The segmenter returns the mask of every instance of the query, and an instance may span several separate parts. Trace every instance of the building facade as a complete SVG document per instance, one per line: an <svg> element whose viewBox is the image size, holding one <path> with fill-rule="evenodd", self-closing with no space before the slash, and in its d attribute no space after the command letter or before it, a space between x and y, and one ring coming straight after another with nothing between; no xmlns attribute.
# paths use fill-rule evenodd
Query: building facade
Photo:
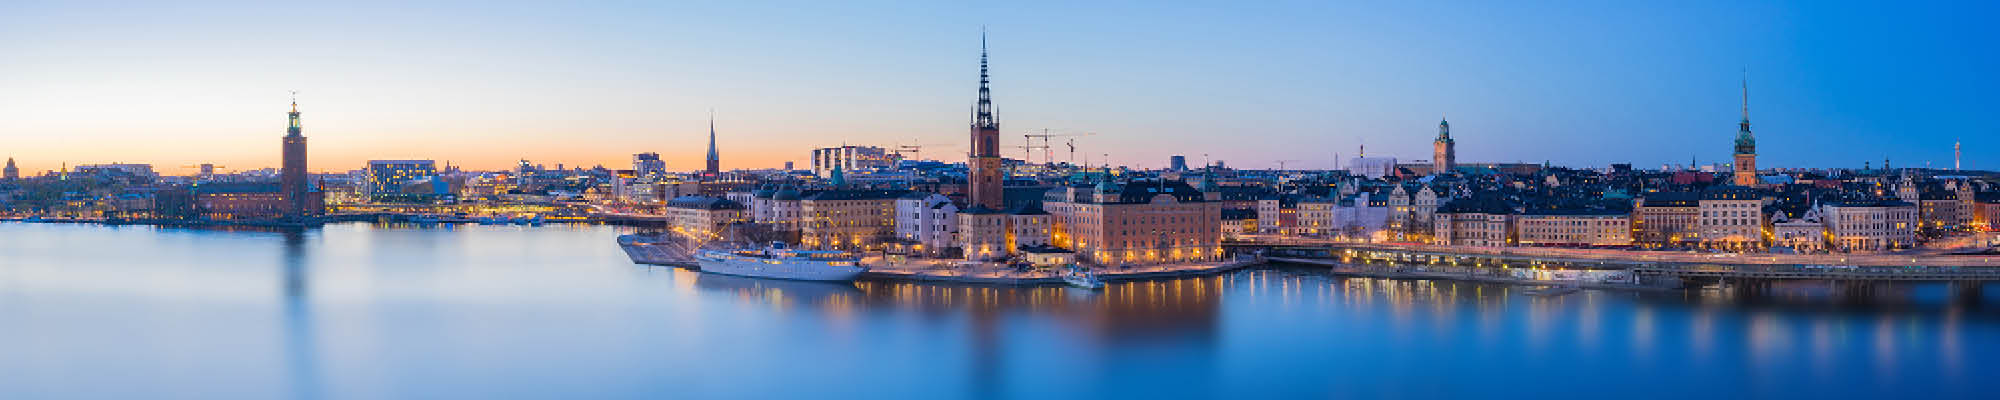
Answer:
<svg viewBox="0 0 2000 400"><path fill-rule="evenodd" d="M838 169L847 174L893 169L900 158L893 152L879 147L867 146L841 146L815 149L811 152L811 165L814 175L823 178L830 178L832 171Z"/></svg>
<svg viewBox="0 0 2000 400"><path fill-rule="evenodd" d="M1100 265L1148 264L1220 260L1224 255L1220 246L1221 204L1218 193L1200 191L1184 182L1172 181L1132 181L1117 185L1105 179L1093 187L1069 187L1050 190L1042 203L1052 218L1051 244L1074 251L1079 260Z"/></svg>
<svg viewBox="0 0 2000 400"><path fill-rule="evenodd" d="M1528 210L1518 217L1517 228L1519 246L1626 246L1632 243L1631 215L1626 212L1611 210Z"/></svg>
<svg viewBox="0 0 2000 400"><path fill-rule="evenodd" d="M1657 192L1644 195L1638 200L1633 212L1632 236L1636 244L1651 247L1678 246L1699 242L1700 238L1698 224L1701 217L1700 194L1689 192Z"/></svg>
<svg viewBox="0 0 2000 400"><path fill-rule="evenodd" d="M893 239L896 225L895 216L895 200L908 192L892 190L861 190L838 189L814 192L802 198L799 203L801 240L807 248L849 250L863 250L871 248L886 239Z"/></svg>
<svg viewBox="0 0 2000 400"><path fill-rule="evenodd" d="M1827 250L1827 231L1820 207L1815 205L1793 214L1781 210L1772 213L1772 246L1788 248L1800 252L1818 252Z"/></svg>
<svg viewBox="0 0 2000 400"><path fill-rule="evenodd" d="M1514 226L1517 214L1510 205L1499 199L1486 196L1478 196L1449 201L1439 208L1433 219L1433 231L1432 244L1462 246L1500 247L1513 245L1514 239Z"/></svg>
<svg viewBox="0 0 2000 400"><path fill-rule="evenodd" d="M713 241L730 240L725 235L730 226L745 221L744 214L746 207L737 202L723 198L690 195L675 198L667 202L665 210L670 219L671 230L698 243Z"/></svg>
<svg viewBox="0 0 2000 400"><path fill-rule="evenodd" d="M633 155L633 174L635 178L642 178L659 179L664 177L666 173L666 166L664 161L660 158L659 153L647 152L645 153L638 153Z"/></svg>
<svg viewBox="0 0 2000 400"><path fill-rule="evenodd" d="M1735 249L1755 249L1764 247L1764 232L1767 221L1763 211L1763 199L1757 191L1746 187L1732 186L1713 187L1703 192L1698 204L1699 215L1697 225L1700 241L1705 247Z"/></svg>
<svg viewBox="0 0 2000 400"><path fill-rule="evenodd" d="M1915 231L1918 221L1918 210L1916 204L1895 200L1861 200L1857 201L1840 201L1825 205L1823 214L1833 246L1836 250L1866 252L1905 248L1915 245L1917 237Z"/></svg>
<svg viewBox="0 0 2000 400"><path fill-rule="evenodd" d="M410 183L435 179L438 175L434 160L372 160L368 162L364 187L364 193L371 198L384 196L404 194L404 186ZM432 189L425 194L437 194Z"/></svg>
<svg viewBox="0 0 2000 400"><path fill-rule="evenodd" d="M916 253L938 255L946 249L958 246L957 235L959 228L958 209L949 198L941 194L914 192L896 200L896 236L903 241L913 244Z"/></svg>

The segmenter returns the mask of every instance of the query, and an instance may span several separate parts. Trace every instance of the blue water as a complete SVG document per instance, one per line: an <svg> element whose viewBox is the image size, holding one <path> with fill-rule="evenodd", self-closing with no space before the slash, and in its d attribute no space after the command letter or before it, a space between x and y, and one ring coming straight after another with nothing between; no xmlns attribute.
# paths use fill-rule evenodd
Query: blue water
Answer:
<svg viewBox="0 0 2000 400"><path fill-rule="evenodd" d="M0 223L0 398L1104 398L1545 397L1687 398L1691 397L1986 398L2000 372L2000 307L1992 300L1954 303L1939 285L1895 286L1863 305L1827 295L1823 284L1787 284L1756 298L1717 291L1659 294L1590 291L1555 299L1527 297L1504 285L1338 278L1310 268L1263 268L1204 278L1114 285L1097 294L1062 288L1008 289L867 282L845 285L752 280L630 264L612 242L624 228L585 225L416 227L348 224L298 232Z"/></svg>

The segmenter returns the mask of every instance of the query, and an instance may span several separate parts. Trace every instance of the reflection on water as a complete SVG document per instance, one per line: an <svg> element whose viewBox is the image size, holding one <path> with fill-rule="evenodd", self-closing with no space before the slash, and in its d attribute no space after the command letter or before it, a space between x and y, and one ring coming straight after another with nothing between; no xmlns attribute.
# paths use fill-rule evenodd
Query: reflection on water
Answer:
<svg viewBox="0 0 2000 400"><path fill-rule="evenodd" d="M601 226L456 226L337 225L315 230L209 230L0 223L0 337L0 392L11 398L73 397L334 398L425 397L814 397L1039 398L1146 397L1180 398L1542 396L1600 392L1643 397L1969 397L2000 369L2000 321L1988 299L1956 302L1943 285L1891 285L1860 301L1816 282L1780 283L1758 294L1716 289L1657 293L1587 291L1562 297L1529 297L1512 287L1458 282L1343 278L1313 268L1281 266L1199 278L1111 284L1099 292L1059 287L1008 288L867 281L844 284L753 279L629 263L611 242L621 228Z"/></svg>
<svg viewBox="0 0 2000 400"><path fill-rule="evenodd" d="M282 255L279 264L284 269L281 287L283 292L286 351L291 380L291 395L295 398L317 398L320 392L317 380L318 374L314 349L312 321L308 305L307 258L305 242L306 232L302 229L286 229L279 231L282 236Z"/></svg>

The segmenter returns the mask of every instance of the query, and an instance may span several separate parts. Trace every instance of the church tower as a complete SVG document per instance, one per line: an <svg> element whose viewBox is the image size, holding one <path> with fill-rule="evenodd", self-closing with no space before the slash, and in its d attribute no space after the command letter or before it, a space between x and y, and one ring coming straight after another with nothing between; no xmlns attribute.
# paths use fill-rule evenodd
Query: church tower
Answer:
<svg viewBox="0 0 2000 400"><path fill-rule="evenodd" d="M308 216L307 179L307 140L302 134L302 127L295 92L289 115L289 125L286 136L282 138L282 160L280 180L280 189L286 205L284 213L286 219L296 221Z"/></svg>
<svg viewBox="0 0 2000 400"><path fill-rule="evenodd" d="M990 96L985 35L982 31L981 42L980 79L970 129L971 144L968 162L968 203L973 206L997 210L1004 209L1002 166L999 144L999 127L993 111Z"/></svg>
<svg viewBox="0 0 2000 400"><path fill-rule="evenodd" d="M1434 142L1434 150L1432 175L1443 175L1455 169L1455 143L1449 135L1449 126L1447 121L1442 118L1438 126L1438 134Z"/></svg>
<svg viewBox="0 0 2000 400"><path fill-rule="evenodd" d="M1743 93L1742 116L1734 146L1734 171L1732 183L1738 186L1752 187L1758 185L1758 176L1756 164L1756 144L1748 117L1747 95L1747 79L1744 79L1742 89Z"/></svg>
<svg viewBox="0 0 2000 400"><path fill-rule="evenodd" d="M704 181L713 180L719 178L719 156L717 150L713 111L710 112L709 121L710 134L705 167L702 176Z"/></svg>

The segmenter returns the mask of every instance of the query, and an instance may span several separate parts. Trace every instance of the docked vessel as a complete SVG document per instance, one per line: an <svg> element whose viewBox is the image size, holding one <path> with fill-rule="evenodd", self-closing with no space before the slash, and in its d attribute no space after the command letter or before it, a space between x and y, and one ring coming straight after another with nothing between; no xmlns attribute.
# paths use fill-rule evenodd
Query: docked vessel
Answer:
<svg viewBox="0 0 2000 400"><path fill-rule="evenodd" d="M1102 289L1105 285L1096 275L1087 269L1075 264L1071 264L1061 270L1060 275L1063 281L1067 284L1074 287L1093 290Z"/></svg>
<svg viewBox="0 0 2000 400"><path fill-rule="evenodd" d="M1558 286L1550 286L1534 289L1530 289L1522 292L1528 296L1541 297L1558 297L1582 291L1580 287L1573 285L1560 285Z"/></svg>
<svg viewBox="0 0 2000 400"><path fill-rule="evenodd" d="M760 249L718 250L699 250L694 255L701 271L706 272L751 277L814 281L851 281L868 270L850 253L838 251L813 251L790 249L785 244L774 242L768 247Z"/></svg>
<svg viewBox="0 0 2000 400"><path fill-rule="evenodd" d="M620 247L634 263L683 267L696 267L694 256L695 246L688 241L676 239L667 234L629 234L620 236L616 239Z"/></svg>

